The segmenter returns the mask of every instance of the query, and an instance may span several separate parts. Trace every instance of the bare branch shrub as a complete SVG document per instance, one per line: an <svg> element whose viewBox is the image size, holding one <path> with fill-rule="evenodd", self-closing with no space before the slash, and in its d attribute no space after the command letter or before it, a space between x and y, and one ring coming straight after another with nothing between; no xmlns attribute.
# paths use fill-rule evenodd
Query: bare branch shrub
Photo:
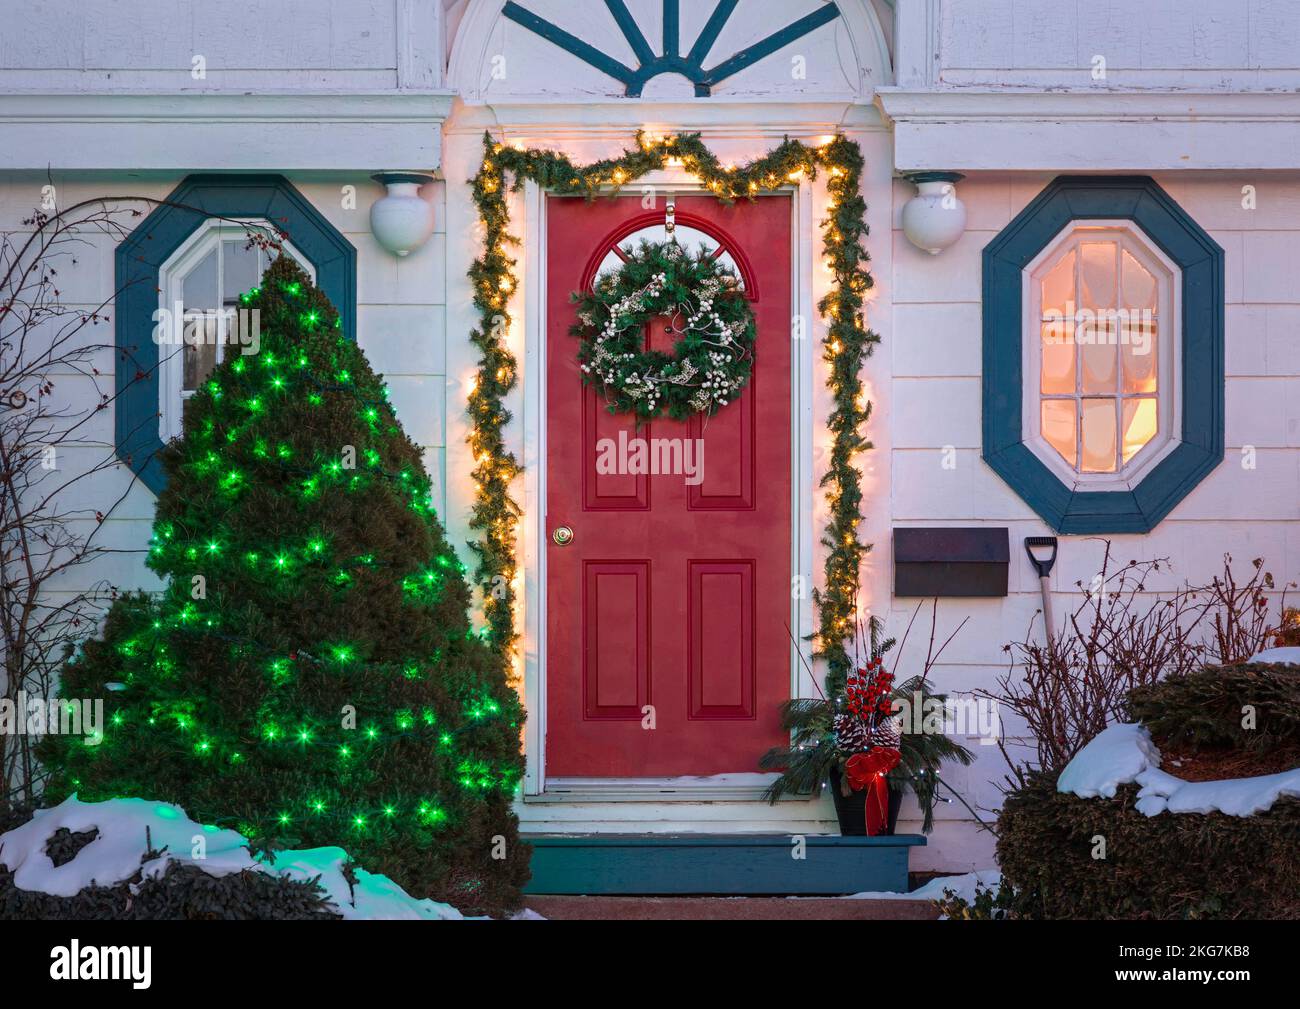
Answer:
<svg viewBox="0 0 1300 1009"><path fill-rule="evenodd" d="M94 631L116 587L72 571L110 553L143 553L146 544L130 549L106 546L101 531L128 493L132 480L104 481L101 475L121 468L112 436L97 433L123 391L151 375L129 351L117 348L109 330L109 309L121 290L94 304L74 304L64 300L65 275L88 268L79 259L96 241L122 242L147 207L178 204L138 197L105 197L82 201L63 210L37 210L17 231L0 234L0 647L0 701L18 724L0 734L0 812L15 805L32 805L41 790L42 775L34 754L37 738L22 731L31 702L47 703L56 694L58 670L75 644ZM276 250L282 235L242 222L249 243ZM115 383L113 373L102 370L108 360L127 380ZM155 412L142 423L157 424Z"/></svg>
<svg viewBox="0 0 1300 1009"><path fill-rule="evenodd" d="M1077 582L1084 598L1047 643L1035 640L1033 619L1024 639L1004 646L1012 658L1007 672L997 679L997 690L976 692L1007 707L1024 720L1035 739L1036 761L1028 765L1012 758L1002 743L1003 754L1012 770L1011 785L1018 788L1029 766L1060 771L1086 743L1110 724L1126 719L1125 700L1131 690L1163 679L1180 678L1199 668L1244 660L1274 641L1284 620L1286 589L1281 590L1276 611L1269 601L1275 582L1257 558L1248 581L1239 582L1231 569L1231 556L1224 556L1224 571L1204 586L1187 585L1169 595L1152 597L1146 593L1147 578L1168 566L1168 560L1135 561L1116 567L1107 541L1100 573L1089 587Z"/></svg>

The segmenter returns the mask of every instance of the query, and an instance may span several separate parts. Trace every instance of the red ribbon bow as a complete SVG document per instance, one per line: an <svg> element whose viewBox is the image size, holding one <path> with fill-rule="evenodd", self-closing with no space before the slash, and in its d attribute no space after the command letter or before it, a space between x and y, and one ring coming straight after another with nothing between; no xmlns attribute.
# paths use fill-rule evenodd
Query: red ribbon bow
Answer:
<svg viewBox="0 0 1300 1009"><path fill-rule="evenodd" d="M896 766L901 761L901 753L895 748L878 746L869 751L853 755L846 763L845 770L851 788L855 791L865 789L876 778L885 774Z"/></svg>
<svg viewBox="0 0 1300 1009"><path fill-rule="evenodd" d="M879 835L888 828L889 792L886 774L901 761L901 754L896 748L880 746L866 752L853 755L845 764L845 774L852 789L866 791L864 808L866 831L869 836Z"/></svg>

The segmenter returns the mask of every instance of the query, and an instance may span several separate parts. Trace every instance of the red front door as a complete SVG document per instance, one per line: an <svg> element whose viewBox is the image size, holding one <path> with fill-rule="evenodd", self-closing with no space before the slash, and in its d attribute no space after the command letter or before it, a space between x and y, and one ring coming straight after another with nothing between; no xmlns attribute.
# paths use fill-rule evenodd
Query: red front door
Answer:
<svg viewBox="0 0 1300 1009"><path fill-rule="evenodd" d="M704 232L738 263L758 324L752 378L739 396L706 422L657 420L638 429L630 415L610 416L600 393L581 384L570 292L589 284L609 252L643 227L662 226L664 213L643 211L639 196L604 199L548 198L547 205L547 696L546 777L656 777L756 771L760 754L782 741L777 708L789 695L792 651L788 630L791 605L791 255L789 198L769 197L728 207L707 196L677 198L678 240L693 249ZM695 474L598 473L596 460L602 438L618 442L621 433L628 439L701 439L703 467ZM671 350L670 339L652 324L649 345ZM563 525L573 530L572 542L558 546L551 533Z"/></svg>

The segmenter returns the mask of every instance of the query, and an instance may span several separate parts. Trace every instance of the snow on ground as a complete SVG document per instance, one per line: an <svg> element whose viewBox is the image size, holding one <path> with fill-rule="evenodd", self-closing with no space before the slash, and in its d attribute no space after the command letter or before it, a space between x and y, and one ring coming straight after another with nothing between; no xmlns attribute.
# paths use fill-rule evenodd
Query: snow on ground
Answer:
<svg viewBox="0 0 1300 1009"><path fill-rule="evenodd" d="M217 877L248 870L303 880L319 877L328 901L346 919L462 920L461 913L447 904L413 898L387 876L355 868L356 888L350 887L342 872L348 855L341 847L278 851L273 862L250 856L247 839L237 832L196 824L176 805L131 798L84 804L73 795L56 807L38 810L30 821L0 836L0 862L13 872L17 888L69 898L93 883L110 887L130 878L139 870L145 878L158 877L172 862L193 864L210 875ZM99 835L62 866L55 866L45 850L48 839L63 826L74 834L96 829ZM154 851L167 850L142 865L147 827Z"/></svg>
<svg viewBox="0 0 1300 1009"><path fill-rule="evenodd" d="M1159 769L1160 755L1146 728L1133 722L1109 726L1081 749L1062 772L1058 780L1058 791L1085 797L1113 797L1119 784L1134 782L1140 786L1136 808L1149 817L1164 811L1206 813L1216 811L1235 816L1248 816L1267 810L1281 797L1300 797L1300 768L1267 776L1198 782L1187 782Z"/></svg>
<svg viewBox="0 0 1300 1009"><path fill-rule="evenodd" d="M971 903L975 900L977 884L985 889L998 889L1002 873L996 869L983 869L960 875L936 877L914 891L908 892L876 891L863 892L851 895L844 899L892 899L915 900L938 900L944 898L944 890L951 890L959 897Z"/></svg>

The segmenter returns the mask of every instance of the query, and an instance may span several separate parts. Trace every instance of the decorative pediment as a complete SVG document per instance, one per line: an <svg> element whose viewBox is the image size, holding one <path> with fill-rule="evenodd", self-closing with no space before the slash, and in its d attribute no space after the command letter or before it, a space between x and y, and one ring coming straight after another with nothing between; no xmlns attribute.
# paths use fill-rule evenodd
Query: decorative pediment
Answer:
<svg viewBox="0 0 1300 1009"><path fill-rule="evenodd" d="M762 0L509 0L470 7L452 55L451 82L468 99L544 98L553 100L722 98L759 96L791 100L859 97L888 78L888 56L881 29L867 0L794 0L778 3Z"/></svg>
<svg viewBox="0 0 1300 1009"><path fill-rule="evenodd" d="M623 0L605 0L608 9L638 61L636 68L628 66L511 0L503 7L503 15L542 37L625 85L627 97L639 97L646 82L659 74L674 73L682 75L692 82L697 97L708 97L714 85L839 17L839 11L834 2L824 3L819 9L793 21L754 44L706 68L704 63L727 22L738 6L739 0L718 0L712 14L687 53L682 56L680 33L680 0L662 0L662 48L658 54L654 51Z"/></svg>

